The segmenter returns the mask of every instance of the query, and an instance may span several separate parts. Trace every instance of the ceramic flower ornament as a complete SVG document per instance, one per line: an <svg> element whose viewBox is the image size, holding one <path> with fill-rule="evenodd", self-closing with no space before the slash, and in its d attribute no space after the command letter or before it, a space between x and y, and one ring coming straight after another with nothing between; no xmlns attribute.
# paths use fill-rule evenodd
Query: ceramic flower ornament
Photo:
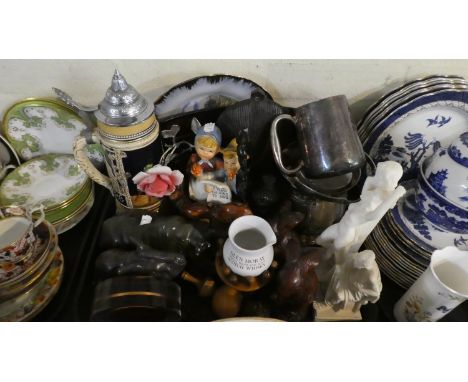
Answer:
<svg viewBox="0 0 468 382"><path fill-rule="evenodd" d="M182 184L184 176L179 170L173 170L167 166L163 166L158 164L158 165L152 167L135 175L132 180L137 186L138 190L139 190L150 196L163 197L173 193L178 185Z"/></svg>

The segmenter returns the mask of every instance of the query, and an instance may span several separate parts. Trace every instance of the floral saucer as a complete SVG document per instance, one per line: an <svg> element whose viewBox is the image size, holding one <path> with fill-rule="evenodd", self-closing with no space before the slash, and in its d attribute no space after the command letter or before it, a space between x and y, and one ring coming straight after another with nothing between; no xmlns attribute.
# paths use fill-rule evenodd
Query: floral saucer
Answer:
<svg viewBox="0 0 468 382"><path fill-rule="evenodd" d="M19 102L10 107L5 114L2 126L2 132L24 162L25 161L38 156L50 153L65 154L72 154L74 141L76 137L87 128L79 116L70 108L57 100L49 99L39 99L27 99ZM88 149L88 156L95 161L99 163L104 161L102 149L99 145L91 145Z"/></svg>
<svg viewBox="0 0 468 382"><path fill-rule="evenodd" d="M66 201L82 189L88 180L87 176L80 168L72 155L49 154L32 159L18 167L6 176L0 186L0 204L9 205L20 205L30 208L38 207L42 204L45 208L57 206Z"/></svg>
<svg viewBox="0 0 468 382"><path fill-rule="evenodd" d="M385 117L373 130L364 142L364 148L376 163L387 160L393 160L399 162L404 170L404 178L407 179L416 177L418 167L422 160L431 155L441 146L446 146L455 138L465 131L468 124L468 92L464 89L456 89L425 94L403 105L399 109Z"/></svg>
<svg viewBox="0 0 468 382"><path fill-rule="evenodd" d="M155 113L160 121L175 115L193 111L213 109L220 107L228 106L251 97L251 93L255 90L259 90L271 99L271 96L259 85L247 79L229 75L214 75L212 76L203 76L194 78L179 84L175 86L159 97L155 102Z"/></svg>
<svg viewBox="0 0 468 382"><path fill-rule="evenodd" d="M13 299L0 304L0 321L26 321L30 320L44 309L56 294L60 287L64 271L64 259L61 251L57 246L54 259L48 271L39 283L27 292Z"/></svg>

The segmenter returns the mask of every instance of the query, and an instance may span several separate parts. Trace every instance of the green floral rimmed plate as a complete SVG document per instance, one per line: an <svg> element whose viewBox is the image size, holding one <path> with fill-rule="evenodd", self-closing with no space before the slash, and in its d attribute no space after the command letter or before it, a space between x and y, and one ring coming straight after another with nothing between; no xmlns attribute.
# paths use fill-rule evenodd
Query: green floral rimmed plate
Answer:
<svg viewBox="0 0 468 382"><path fill-rule="evenodd" d="M20 205L29 208L39 207L42 203L47 213L47 209L61 204L74 197L83 187L88 180L87 176L79 167L72 155L50 154L32 159L18 167L7 175L0 186L0 204L7 205Z"/></svg>
<svg viewBox="0 0 468 382"><path fill-rule="evenodd" d="M10 107L6 112L2 123L1 132L18 154L21 159L25 161L38 156L51 153L64 154L73 154L74 138L87 128L76 112L58 100L43 98L30 98L18 102ZM88 155L93 161L99 163L104 161L101 145L91 145L87 147Z"/></svg>
<svg viewBox="0 0 468 382"><path fill-rule="evenodd" d="M41 312L53 298L59 289L63 278L64 268L64 259L61 250L57 247L52 264L42 280L28 292L13 299L0 304L0 321L28 321Z"/></svg>

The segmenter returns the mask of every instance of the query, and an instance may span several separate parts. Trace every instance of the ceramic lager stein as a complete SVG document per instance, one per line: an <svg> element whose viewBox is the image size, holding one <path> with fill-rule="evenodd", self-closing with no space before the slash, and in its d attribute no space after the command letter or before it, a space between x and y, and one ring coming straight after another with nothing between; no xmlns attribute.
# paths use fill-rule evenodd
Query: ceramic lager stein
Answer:
<svg viewBox="0 0 468 382"><path fill-rule="evenodd" d="M153 196L143 195L137 191L137 187L131 179L147 167L151 167L159 163L162 153L162 147L158 139L159 131L159 124L155 116L153 104L136 91L134 87L128 84L123 76L116 70L112 79L112 83L98 107L85 107L76 103L65 93L57 89L54 89L61 99L74 108L88 113L92 112L96 120L97 130L85 132L75 140L74 147L75 159L86 173L96 182L109 189L121 206L128 208L141 208L152 210L158 207L161 201ZM105 160L108 176L103 174L95 168L88 158L85 149L87 144L100 143L105 153Z"/></svg>

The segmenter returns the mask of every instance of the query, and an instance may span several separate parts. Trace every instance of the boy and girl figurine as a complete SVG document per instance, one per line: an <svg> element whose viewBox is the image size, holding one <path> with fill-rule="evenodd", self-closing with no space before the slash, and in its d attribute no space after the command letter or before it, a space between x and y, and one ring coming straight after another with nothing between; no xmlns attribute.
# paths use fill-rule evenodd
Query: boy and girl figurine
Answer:
<svg viewBox="0 0 468 382"><path fill-rule="evenodd" d="M232 198L232 192L236 193L236 175L240 167L237 155L237 144L234 138L225 149L221 148L222 136L220 129L213 123L208 123L202 126L200 122L194 117L191 126L195 136L194 146L196 152L191 155L188 165L188 171L191 175L190 179L189 190L190 197L195 200L219 203L230 203ZM223 159L217 154L222 153Z"/></svg>

